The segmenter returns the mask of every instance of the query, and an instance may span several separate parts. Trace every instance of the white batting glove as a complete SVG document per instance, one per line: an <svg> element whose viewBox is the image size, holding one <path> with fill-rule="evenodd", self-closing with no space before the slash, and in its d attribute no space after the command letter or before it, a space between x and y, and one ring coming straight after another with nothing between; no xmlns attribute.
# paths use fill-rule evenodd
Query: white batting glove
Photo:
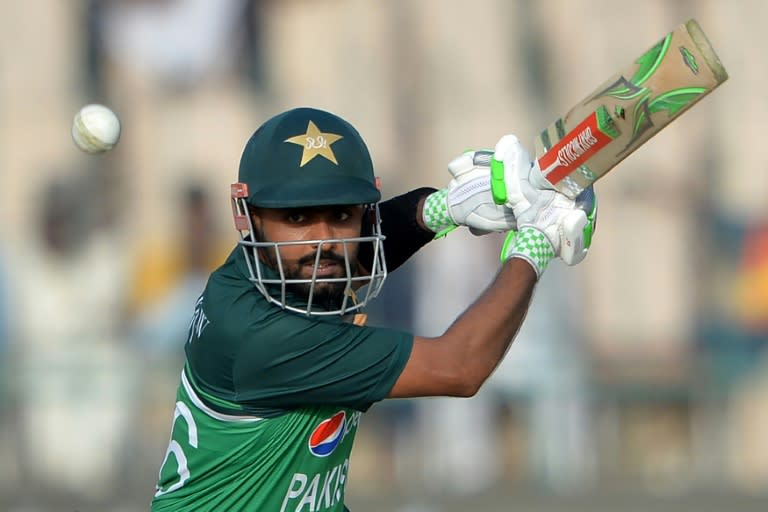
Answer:
<svg viewBox="0 0 768 512"><path fill-rule="evenodd" d="M545 191L537 201L537 205L525 212L531 216L520 222L519 231L510 231L501 250L502 261L515 257L524 259L529 262L540 277L553 257L560 257L567 265L574 265L582 261L587 256L596 224L597 206L594 190L590 187L574 200L554 191Z"/></svg>
<svg viewBox="0 0 768 512"><path fill-rule="evenodd" d="M488 233L509 231L517 226L513 212L508 208L495 202L491 193L490 170L491 151L468 151L448 163L448 169L453 177L447 187L428 196L424 204L423 217L426 226L439 235L445 233L458 226L467 226L473 234L479 235Z"/></svg>
<svg viewBox="0 0 768 512"><path fill-rule="evenodd" d="M549 201L550 196L542 193L553 190L546 180L542 178L540 173L533 171L533 166L529 154L515 135L505 135L497 143L490 163L492 196L497 204L503 204L512 210L519 223L526 215L533 216L537 210Z"/></svg>

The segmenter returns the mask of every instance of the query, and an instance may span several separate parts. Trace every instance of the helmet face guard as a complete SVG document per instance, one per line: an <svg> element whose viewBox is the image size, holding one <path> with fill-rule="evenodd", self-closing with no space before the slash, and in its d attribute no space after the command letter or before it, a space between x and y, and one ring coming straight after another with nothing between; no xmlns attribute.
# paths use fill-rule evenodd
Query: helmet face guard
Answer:
<svg viewBox="0 0 768 512"><path fill-rule="evenodd" d="M238 244L244 252L249 272L249 279L268 301L287 310L308 315L344 315L361 311L369 301L379 294L387 275L383 244L384 237L381 233L378 205L371 205L363 218L370 218L372 223L371 236L337 239L271 242L257 240L247 203L248 187L244 182L231 185L232 205L236 229L240 232L241 238ZM287 276L281 252L281 248L313 244L317 249L312 273L310 278L292 278ZM331 245L342 246L344 262L344 275L340 277L317 277L323 248ZM333 308L325 304L319 305L316 301L318 285L343 285L342 301ZM371 243L373 258L370 271L364 270L349 250L351 246ZM301 301L290 301L292 291L298 288L307 290L306 297L300 297ZM274 261L272 265L267 263L268 258ZM363 293L357 291L365 286Z"/></svg>

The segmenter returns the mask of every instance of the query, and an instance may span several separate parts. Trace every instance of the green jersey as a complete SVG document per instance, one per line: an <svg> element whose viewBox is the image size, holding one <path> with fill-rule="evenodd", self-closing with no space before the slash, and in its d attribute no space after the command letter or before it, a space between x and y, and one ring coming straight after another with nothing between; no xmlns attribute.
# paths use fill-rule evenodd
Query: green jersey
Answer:
<svg viewBox="0 0 768 512"><path fill-rule="evenodd" d="M408 360L414 336L397 330L352 325L337 317L311 317L289 312L267 302L248 279L247 264L242 249L236 248L223 266L213 273L197 303L185 347L187 358L178 389L170 442L160 470L159 480L152 504L152 511L342 511L351 450L361 414L388 394Z"/></svg>

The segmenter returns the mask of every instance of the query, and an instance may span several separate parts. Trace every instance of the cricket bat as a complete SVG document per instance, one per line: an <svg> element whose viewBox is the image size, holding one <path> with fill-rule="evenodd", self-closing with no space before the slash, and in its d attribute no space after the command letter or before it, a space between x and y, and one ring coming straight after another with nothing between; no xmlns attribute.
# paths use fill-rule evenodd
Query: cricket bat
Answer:
<svg viewBox="0 0 768 512"><path fill-rule="evenodd" d="M534 165L540 173L539 187L554 188L570 198L574 198L593 183L604 176L631 153L725 81L729 76L696 20L691 19L676 28L619 73L613 76L538 135L534 141ZM492 192L499 179L503 185L503 176L492 175ZM539 175L533 172L531 181ZM502 186L502 198L507 196Z"/></svg>

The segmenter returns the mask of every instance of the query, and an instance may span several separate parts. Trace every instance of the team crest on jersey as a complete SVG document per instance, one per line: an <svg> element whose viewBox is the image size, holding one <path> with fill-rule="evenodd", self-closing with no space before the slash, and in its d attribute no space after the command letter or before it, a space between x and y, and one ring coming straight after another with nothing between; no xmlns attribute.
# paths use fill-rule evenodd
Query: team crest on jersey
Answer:
<svg viewBox="0 0 768 512"><path fill-rule="evenodd" d="M345 435L347 421L346 414L343 410L336 413L331 417L319 423L314 429L309 437L308 446L311 453L318 457L325 457L331 454L342 441Z"/></svg>

